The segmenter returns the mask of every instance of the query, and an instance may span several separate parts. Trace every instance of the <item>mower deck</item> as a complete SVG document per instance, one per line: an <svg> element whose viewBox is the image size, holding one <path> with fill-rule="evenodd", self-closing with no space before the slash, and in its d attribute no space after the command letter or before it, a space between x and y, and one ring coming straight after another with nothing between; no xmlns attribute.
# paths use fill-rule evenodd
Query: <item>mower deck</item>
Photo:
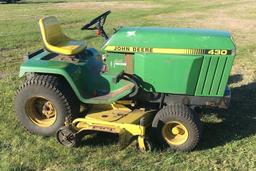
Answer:
<svg viewBox="0 0 256 171"><path fill-rule="evenodd" d="M119 144L122 149L130 144L133 137L138 136L138 144L141 151L146 149L144 142L145 134L146 127L152 122L154 114L155 114L156 110L145 110L144 108L140 109L133 110L121 104L115 103L110 105L94 105L90 110L87 115L83 118L77 118L71 123L71 127L78 133L85 131L97 131L115 133L119 134Z"/></svg>

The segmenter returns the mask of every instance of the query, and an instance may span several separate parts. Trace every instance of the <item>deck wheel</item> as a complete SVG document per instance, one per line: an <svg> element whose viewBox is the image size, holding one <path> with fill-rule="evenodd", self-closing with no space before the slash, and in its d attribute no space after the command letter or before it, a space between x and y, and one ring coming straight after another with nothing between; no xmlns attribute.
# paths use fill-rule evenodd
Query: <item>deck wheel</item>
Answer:
<svg viewBox="0 0 256 171"><path fill-rule="evenodd" d="M78 143L77 138L76 131L69 127L65 126L62 127L57 131L56 136L58 142L64 146L69 147L73 147L77 146Z"/></svg>

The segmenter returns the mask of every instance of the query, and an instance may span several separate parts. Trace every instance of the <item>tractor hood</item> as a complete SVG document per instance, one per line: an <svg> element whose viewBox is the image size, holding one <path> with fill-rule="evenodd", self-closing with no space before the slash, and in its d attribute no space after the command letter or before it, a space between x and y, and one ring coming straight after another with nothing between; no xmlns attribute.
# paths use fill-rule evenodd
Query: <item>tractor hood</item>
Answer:
<svg viewBox="0 0 256 171"><path fill-rule="evenodd" d="M168 28L146 27L123 27L118 30L107 42L103 47L103 51L108 51L125 52L124 48L139 48L142 50L134 52L146 52L152 48L162 48L185 49L225 49L231 51L235 49L235 46L232 40L231 36L229 32L221 31L200 29L178 28Z"/></svg>

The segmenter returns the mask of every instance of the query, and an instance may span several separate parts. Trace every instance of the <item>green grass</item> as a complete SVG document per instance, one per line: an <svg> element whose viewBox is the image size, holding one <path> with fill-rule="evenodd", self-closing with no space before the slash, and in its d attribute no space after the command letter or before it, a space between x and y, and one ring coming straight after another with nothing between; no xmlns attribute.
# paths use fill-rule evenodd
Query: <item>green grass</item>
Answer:
<svg viewBox="0 0 256 171"><path fill-rule="evenodd" d="M217 1L207 2L202 0L182 1L175 0L171 1L166 0L138 2L132 1L120 2L120 5L111 6L112 1L108 1L103 4L91 4L89 9L85 6L75 8L72 3L65 9L65 4L71 0L61 0L35 1L24 0L18 4L0 4L0 126L0 170L256 170L256 64L255 60L256 56L256 1L238 0ZM141 153L130 147L122 151L117 150L117 140L115 136L97 136L85 142L83 146L75 149L67 149L58 144L54 138L44 138L40 136L32 135L25 131L17 121L13 107L13 99L16 90L22 82L18 77L19 67L25 54L42 47L35 18L47 15L57 16L63 25L65 33L74 38L83 39L95 33L87 31L81 31L80 27L89 20L107 9L112 9L113 13L109 17L106 24L107 31L110 35L113 27L122 26L152 26L185 27L220 29L231 31L237 46L237 55L230 80L230 85L232 89L232 99L230 108L226 111L218 110L203 110L204 115L202 119L204 129L202 141L194 151L189 153L173 152L167 149L146 153ZM89 46L99 49L104 41L101 37L88 40ZM73 3L80 0L72 0Z"/></svg>

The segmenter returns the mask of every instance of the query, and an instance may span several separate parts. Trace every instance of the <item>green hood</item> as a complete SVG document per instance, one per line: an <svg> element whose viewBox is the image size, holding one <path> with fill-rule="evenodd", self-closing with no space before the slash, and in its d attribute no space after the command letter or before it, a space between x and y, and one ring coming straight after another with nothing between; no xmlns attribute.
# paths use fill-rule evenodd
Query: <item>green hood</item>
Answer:
<svg viewBox="0 0 256 171"><path fill-rule="evenodd" d="M169 28L147 27L123 27L116 32L107 42L103 47L103 51L107 46L127 46L131 47L154 48L175 48L180 49L184 48L193 49L227 49L231 50L235 49L235 47L229 32L212 30L200 29L178 28Z"/></svg>

